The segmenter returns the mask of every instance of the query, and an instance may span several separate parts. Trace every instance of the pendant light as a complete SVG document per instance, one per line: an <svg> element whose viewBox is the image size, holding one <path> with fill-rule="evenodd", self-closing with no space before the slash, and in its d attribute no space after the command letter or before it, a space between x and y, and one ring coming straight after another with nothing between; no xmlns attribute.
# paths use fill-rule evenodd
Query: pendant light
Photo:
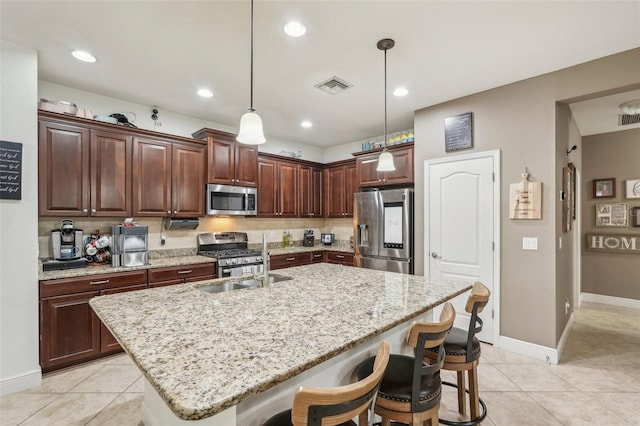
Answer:
<svg viewBox="0 0 640 426"><path fill-rule="evenodd" d="M387 144L387 50L393 48L395 44L394 40L390 39L382 39L377 44L377 48L384 51L384 147L382 152L379 157L378 162L377 171L381 172L388 171L392 171L396 170L394 163L392 154L388 151Z"/></svg>
<svg viewBox="0 0 640 426"><path fill-rule="evenodd" d="M250 1L250 27L251 25L250 39L250 107L247 112L241 118L239 132L236 138L238 142L249 145L259 145L266 142L263 132L262 120L253 107L253 46L254 42L253 29L253 19L254 13L253 0Z"/></svg>

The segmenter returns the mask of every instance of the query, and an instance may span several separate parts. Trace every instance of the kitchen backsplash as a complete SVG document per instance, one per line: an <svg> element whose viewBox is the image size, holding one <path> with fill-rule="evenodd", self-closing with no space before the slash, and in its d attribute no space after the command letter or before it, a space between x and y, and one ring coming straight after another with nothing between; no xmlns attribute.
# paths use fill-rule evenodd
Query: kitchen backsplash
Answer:
<svg viewBox="0 0 640 426"><path fill-rule="evenodd" d="M232 217L206 217L201 219L198 228L194 230L162 230L162 218L133 218L139 225L149 226L149 250L195 249L197 245L196 238L197 234L209 232L238 231L248 233L249 244L258 244L262 242L263 233L267 233L269 243L281 243L284 230L290 232L294 245L303 240L304 229L313 229L318 244L321 233L334 233L337 247L341 245L349 246L349 240L353 233L353 219L348 218L344 219L308 218L283 219ZM39 257L48 258L52 257L51 240L51 231L60 228L60 221L65 218L50 218L40 217L39 222ZM104 234L110 234L111 226L122 223L123 218L73 218L75 228L81 228L86 236L98 231ZM165 237L165 244L161 246L160 239L161 230Z"/></svg>

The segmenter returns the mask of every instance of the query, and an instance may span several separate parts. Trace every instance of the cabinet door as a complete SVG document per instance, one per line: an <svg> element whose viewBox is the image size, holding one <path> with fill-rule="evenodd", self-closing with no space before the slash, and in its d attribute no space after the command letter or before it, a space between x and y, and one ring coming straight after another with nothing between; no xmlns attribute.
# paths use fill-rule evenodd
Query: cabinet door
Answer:
<svg viewBox="0 0 640 426"><path fill-rule="evenodd" d="M229 184L233 184L235 178L234 173L234 166L235 162L234 155L234 142L218 140L209 137L207 146L208 154L207 183Z"/></svg>
<svg viewBox="0 0 640 426"><path fill-rule="evenodd" d="M91 216L131 216L132 209L131 163L132 159L132 137L120 132L108 132L91 130L90 154L91 160Z"/></svg>
<svg viewBox="0 0 640 426"><path fill-rule="evenodd" d="M89 359L100 354L100 321L88 303L91 298L98 295L97 291L71 295L45 298L40 301L40 362L45 372L51 370L54 366L70 365L79 360Z"/></svg>
<svg viewBox="0 0 640 426"><path fill-rule="evenodd" d="M283 161L278 161L278 179L277 184L279 217L286 217L290 218L297 217L298 213L297 203L298 189L298 171L297 164Z"/></svg>
<svg viewBox="0 0 640 426"><path fill-rule="evenodd" d="M396 170L389 172L385 172L383 178L383 183L386 185L413 183L414 178L413 169L414 164L413 157L413 148L408 148L404 149L397 149L392 151L392 153Z"/></svg>
<svg viewBox="0 0 640 426"><path fill-rule="evenodd" d="M171 166L172 144L164 142L139 138L134 138L133 147L133 216L164 217L170 215L171 203Z"/></svg>
<svg viewBox="0 0 640 426"><path fill-rule="evenodd" d="M344 165L337 167L329 168L324 172L326 173L325 186L326 190L325 203L325 207L326 217L344 217L345 193L346 178Z"/></svg>
<svg viewBox="0 0 640 426"><path fill-rule="evenodd" d="M311 263L318 263L325 262L325 252L323 251L319 251L315 252L312 252L311 255Z"/></svg>
<svg viewBox="0 0 640 426"><path fill-rule="evenodd" d="M354 198L354 194L359 190L357 179L357 171L355 161L354 164L345 166L346 185L345 194L345 217L353 217L354 209L353 210Z"/></svg>
<svg viewBox="0 0 640 426"><path fill-rule="evenodd" d="M326 254L327 259L327 263L338 264L349 266L354 266L353 258L353 254L349 253L328 251Z"/></svg>
<svg viewBox="0 0 640 426"><path fill-rule="evenodd" d="M269 159L260 158L259 161L259 181L257 205L257 217L277 217L278 210L277 209L277 162Z"/></svg>
<svg viewBox="0 0 640 426"><path fill-rule="evenodd" d="M235 183L236 185L253 187L258 187L258 150L256 147L235 143Z"/></svg>
<svg viewBox="0 0 640 426"><path fill-rule="evenodd" d="M100 331L101 353L116 352L122 350L121 346L115 338L104 324L100 323ZM121 288L105 290L100 290L100 295L104 295L139 290L146 289L148 285L144 284L140 284L138 285Z"/></svg>
<svg viewBox="0 0 640 426"><path fill-rule="evenodd" d="M200 217L205 215L205 180L206 152L204 146L196 146L178 145L173 145L172 164L172 217Z"/></svg>
<svg viewBox="0 0 640 426"><path fill-rule="evenodd" d="M310 253L306 252L301 253L295 253L282 255L278 255L270 256L270 270L282 269L289 267L304 265L311 263L311 258Z"/></svg>
<svg viewBox="0 0 640 426"><path fill-rule="evenodd" d="M88 216L90 187L89 178L89 131L81 127L59 124L47 121L40 121L38 148L39 215L44 216Z"/></svg>
<svg viewBox="0 0 640 426"><path fill-rule="evenodd" d="M322 205L324 192L323 183L323 170L319 168L311 168L311 186L310 211L312 217L322 217L323 211Z"/></svg>
<svg viewBox="0 0 640 426"><path fill-rule="evenodd" d="M322 187L323 173L321 169L305 165L298 165L298 205L299 217L322 217Z"/></svg>
<svg viewBox="0 0 640 426"><path fill-rule="evenodd" d="M378 159L378 154L373 155L368 155L358 158L356 166L357 170L357 178L359 186L379 186L382 182L382 173L377 171Z"/></svg>

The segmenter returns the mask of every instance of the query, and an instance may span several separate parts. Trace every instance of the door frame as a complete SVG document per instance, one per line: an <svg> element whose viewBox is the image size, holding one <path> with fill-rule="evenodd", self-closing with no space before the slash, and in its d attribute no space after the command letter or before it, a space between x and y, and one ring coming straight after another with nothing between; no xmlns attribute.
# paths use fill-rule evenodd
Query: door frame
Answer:
<svg viewBox="0 0 640 426"><path fill-rule="evenodd" d="M500 333L500 298L501 276L500 262L501 256L501 193L500 181L501 183L500 166L501 154L500 150L491 150L486 151L455 155L426 160L424 162L424 176L425 202L429 199L427 193L429 186L430 169L432 165L485 158L489 157L493 158L493 207L494 211L493 226L494 258L493 256L494 279L492 293L494 307L493 318L493 343L494 347L500 347L501 336ZM429 245L430 240L429 236L430 222L429 209L424 209L424 262L425 276L430 276L430 263L427 255L432 251Z"/></svg>

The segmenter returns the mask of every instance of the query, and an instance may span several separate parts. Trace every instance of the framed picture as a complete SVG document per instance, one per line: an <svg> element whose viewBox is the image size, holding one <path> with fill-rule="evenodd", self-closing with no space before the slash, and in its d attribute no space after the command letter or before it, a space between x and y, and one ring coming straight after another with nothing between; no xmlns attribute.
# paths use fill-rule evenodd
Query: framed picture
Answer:
<svg viewBox="0 0 640 426"><path fill-rule="evenodd" d="M562 227L563 233L569 232L572 227L572 214L571 210L573 194L572 193L571 182L571 178L572 172L570 167L563 167L563 194L564 196L562 200L562 216L563 214Z"/></svg>
<svg viewBox="0 0 640 426"><path fill-rule="evenodd" d="M640 179L629 179L631 180L626 180L626 194L625 194L627 199L640 199Z"/></svg>
<svg viewBox="0 0 640 426"><path fill-rule="evenodd" d="M570 189L571 215L572 220L576 220L576 169L573 163L568 163L568 167L571 173L570 180L571 178L570 185Z"/></svg>
<svg viewBox="0 0 640 426"><path fill-rule="evenodd" d="M632 226L635 227L640 227L640 207L633 207L631 211L631 218Z"/></svg>
<svg viewBox="0 0 640 426"><path fill-rule="evenodd" d="M613 203L609 204L596 204L596 226L603 226L626 227L628 226L628 204L624 203Z"/></svg>
<svg viewBox="0 0 640 426"><path fill-rule="evenodd" d="M616 178L607 178L605 179L593 179L593 198L615 198L616 194Z"/></svg>

